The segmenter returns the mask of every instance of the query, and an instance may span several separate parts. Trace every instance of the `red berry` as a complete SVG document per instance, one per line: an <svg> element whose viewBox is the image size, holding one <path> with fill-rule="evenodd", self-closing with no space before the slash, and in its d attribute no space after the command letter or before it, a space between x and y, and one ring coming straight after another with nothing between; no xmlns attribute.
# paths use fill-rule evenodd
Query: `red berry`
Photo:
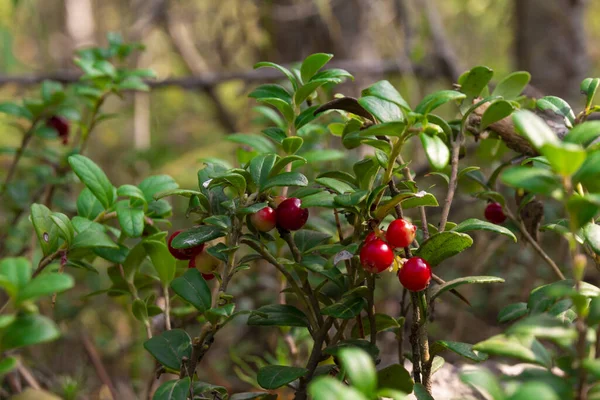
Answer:
<svg viewBox="0 0 600 400"><path fill-rule="evenodd" d="M415 237L416 233L416 226L409 222L403 219L396 219L389 225L387 230L386 237L387 241L392 247L397 248L401 248L408 247L413 241Z"/></svg>
<svg viewBox="0 0 600 400"><path fill-rule="evenodd" d="M507 218L503 211L502 206L498 203L492 202L487 205L484 214L486 219L490 222L497 224L502 224Z"/></svg>
<svg viewBox="0 0 600 400"><path fill-rule="evenodd" d="M373 231L366 236L364 242L367 243L379 238L375 232ZM385 230L382 230L382 236L385 236Z"/></svg>
<svg viewBox="0 0 600 400"><path fill-rule="evenodd" d="M360 253L360 260L363 268L369 272L375 273L379 273L390 267L394 260L394 254L391 248L381 239L375 239L364 243Z"/></svg>
<svg viewBox="0 0 600 400"><path fill-rule="evenodd" d="M432 274L430 266L423 258L417 257L413 257L408 259L400 269L398 275L401 284L408 290L415 292L424 290L429 284Z"/></svg>
<svg viewBox="0 0 600 400"><path fill-rule="evenodd" d="M288 198L280 203L276 210L276 216L277 226L286 230L293 231L301 229L305 224L309 215L308 209L301 208L302 201L297 198Z"/></svg>
<svg viewBox="0 0 600 400"><path fill-rule="evenodd" d="M263 208L257 212L251 215L250 220L252 224L258 231L265 232L271 231L276 225L276 215L275 210L268 206Z"/></svg>
<svg viewBox="0 0 600 400"><path fill-rule="evenodd" d="M202 277L207 281L209 281L215 278L215 275L211 273L212 274L204 274L203 272Z"/></svg>
<svg viewBox="0 0 600 400"><path fill-rule="evenodd" d="M52 116L46 121L46 125L56 130L58 135L62 140L62 142L65 146L68 142L69 130L69 121L65 118L61 116Z"/></svg>
<svg viewBox="0 0 600 400"><path fill-rule="evenodd" d="M172 233L167 242L169 251L176 259L183 260L189 260L194 258L197 254L201 253L204 248L204 243L194 247L183 249L179 249L173 248L171 244L173 239L183 230L179 230Z"/></svg>

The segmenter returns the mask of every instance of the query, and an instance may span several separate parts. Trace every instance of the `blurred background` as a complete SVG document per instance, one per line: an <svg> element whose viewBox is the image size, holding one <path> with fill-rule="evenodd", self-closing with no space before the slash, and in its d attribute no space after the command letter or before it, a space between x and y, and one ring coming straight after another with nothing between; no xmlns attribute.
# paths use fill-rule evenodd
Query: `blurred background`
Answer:
<svg viewBox="0 0 600 400"><path fill-rule="evenodd" d="M97 127L89 146L89 156L101 165L116 186L139 181L149 174L170 173L184 188L194 187L201 158L218 157L234 162L236 145L222 139L230 132L260 132L255 103L246 96L259 83L281 79L272 70L251 70L254 63L264 60L286 64L297 62L315 51L335 54L331 65L350 71L357 79L334 89L347 95L358 95L361 89L380 79L389 79L413 106L428 92L451 87L461 73L478 64L493 68L496 81L514 70L530 71L534 93L560 96L571 102L576 113L582 102L578 86L585 77L600 75L600 23L600 2L580 0L68 0L0 0L0 101L16 100L38 89L41 80L52 79L67 83L78 79L71 59L76 49L105 44L107 32L120 32L127 41L139 41L147 47L130 66L155 70L158 76L149 93L128 93L122 99L111 98L105 110L118 115ZM144 339L142 328L118 306L119 299L79 299L84 292L70 294L56 305L66 334L49 352L47 347L31 350L41 362L32 368L65 398L109 398L109 390L87 362L91 350L100 354L122 398L135 398L144 391L154 366L141 347ZM463 275L499 275L519 284L509 290L500 287L465 289L464 294L472 300L473 308L467 310L452 299L440 305L431 335L474 343L497 331L495 320L498 309L512 301L522 301L532 287L553 278L531 249L479 233L469 255L456 259L442 275L449 281L458 270ZM239 391L250 387L245 368L254 369L256 355L277 357L277 335L261 337L265 343L240 342L245 336L267 333L249 329L243 325L231 325L216 345L201 372L203 379ZM239 282L235 289L243 308L255 308L276 295L276 291L256 291L279 288L276 277L266 274L251 274L246 282ZM468 157L501 160L509 152L496 141L485 141ZM21 136L4 114L0 118L0 147L18 146ZM381 291L378 306L392 313L398 302L397 284ZM548 234L542 240L559 262L566 256L566 245ZM452 210L455 218L483 210L484 202L465 201ZM428 171L423 154L411 155L415 170ZM186 227L182 204L175 210L175 226ZM90 287L101 288L101 279L89 274L84 278ZM0 167L7 168L13 156L0 153ZM560 213L549 204L546 208L547 221ZM424 188L442 183L434 177L425 178ZM460 189L470 191L467 182Z"/></svg>

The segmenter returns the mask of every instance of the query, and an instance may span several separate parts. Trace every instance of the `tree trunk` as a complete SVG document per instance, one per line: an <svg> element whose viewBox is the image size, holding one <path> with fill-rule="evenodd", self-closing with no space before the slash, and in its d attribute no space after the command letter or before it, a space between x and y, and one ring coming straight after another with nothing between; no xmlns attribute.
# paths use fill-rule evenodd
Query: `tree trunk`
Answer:
<svg viewBox="0 0 600 400"><path fill-rule="evenodd" d="M532 85L539 89L546 95L555 95L570 100L576 100L580 97L579 92L579 85L584 78L588 68L588 62L584 19L585 1L581 0L514 0L516 29L516 62L519 69L529 71L532 75Z"/></svg>

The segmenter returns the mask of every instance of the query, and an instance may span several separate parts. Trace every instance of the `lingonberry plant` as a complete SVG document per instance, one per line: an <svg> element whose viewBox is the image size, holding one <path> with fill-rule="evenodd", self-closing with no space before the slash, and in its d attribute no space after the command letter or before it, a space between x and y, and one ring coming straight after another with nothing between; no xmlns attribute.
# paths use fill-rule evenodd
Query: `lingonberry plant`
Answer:
<svg viewBox="0 0 600 400"><path fill-rule="evenodd" d="M600 229L593 221L600 208L598 196L599 149L594 143L600 132L597 123L585 121L594 110L593 98L600 80L587 80L581 89L588 95L587 107L576 117L566 102L552 97L537 100L534 106L563 116L568 133L559 138L541 119L525 109L533 105L520 95L530 76L516 72L498 83L490 96L488 86L493 71L476 66L459 79L457 90L444 90L430 94L412 108L389 81L380 81L363 90L359 99L338 95L331 101L319 102L335 85L353 77L342 69L323 69L333 56L320 53L309 56L296 68L289 69L266 61L255 66L280 70L286 83L260 85L249 96L262 105L257 110L273 124L258 134L231 134L226 139L242 145L235 168L216 160L204 163L197 173L198 188L183 189L168 175L150 176L138 184L115 187L99 166L82 154L93 127L101 120L100 108L107 95L127 89L142 89L145 72L116 69L110 60L132 50L113 38L109 49L85 51L77 61L85 73L81 79L89 121L79 120L79 133L68 152L61 155L56 175L68 176L71 170L85 187L77 198L75 216L53 211L34 201L30 215L43 255L34 272L24 258L6 258L0 265L0 283L10 297L10 311L0 319L0 347L6 357L1 364L3 374L13 368L12 349L57 338L58 330L51 320L35 313L34 299L69 289L75 283L63 272L68 266L94 271L94 259L105 259L112 286L95 293L122 297L146 331L145 348L157 361L157 374L171 377L155 390L153 399L275 399L280 392L290 390L296 399L403 399L412 391L419 400L432 399L432 376L443 363L442 354L449 351L476 363L498 354L545 367L512 379L520 385L502 385L482 370L463 375L465 381L488 392L494 399L525 399L529 392L550 393L544 398L581 399L598 391L597 326L600 321L599 289L583 281L586 255L597 263L600 250ZM503 334L474 345L444 340L430 340L427 329L435 301L450 294L470 305L459 289L460 285L499 283L504 279L491 276L465 276L445 282L444 262L474 245L469 232L481 230L518 240L512 230L500 225L507 216L515 230L541 255L561 281L533 290L528 302L509 306L499 315L502 322L520 319ZM244 315L248 325L277 330L286 338L277 358L263 359L257 371L246 365L240 368L239 377L265 391L229 394L225 388L198 380L197 371L224 327ZM547 256L524 221L522 212L540 201L536 196L547 196L564 203L568 218L542 227L559 233L568 240L572 254L572 280ZM497 168L487 180L478 167L459 168L460 150L470 134L477 138L496 134L523 155ZM271 266L283 282L282 293L272 293L272 301L254 310L241 309L232 290L258 262ZM62 113L46 100L37 108L6 104L0 109L31 121L2 190L7 194L18 163L35 132L51 126L54 136L65 137L59 124L47 121ZM489 203L484 220L449 221L459 178L465 177L482 186L473 196ZM433 171L448 182L441 208L435 195L420 188L406 154L421 145ZM330 133L347 151L366 145L372 152L347 168L326 168L327 163L345 153L323 147ZM400 305L396 315L377 312L375 299L384 278L392 278ZM378 337L387 330L396 333L398 362L376 371L379 356ZM171 205L164 199L170 196L187 197L189 226L168 233ZM516 191L518 203L514 212L499 188L498 179ZM447 120L433 112L445 105L460 118ZM53 83L42 87L42 97L52 99L48 91L64 93ZM433 225L430 209L440 207L441 212ZM513 137L506 134L506 126L513 126ZM411 372L404 367L408 358Z"/></svg>

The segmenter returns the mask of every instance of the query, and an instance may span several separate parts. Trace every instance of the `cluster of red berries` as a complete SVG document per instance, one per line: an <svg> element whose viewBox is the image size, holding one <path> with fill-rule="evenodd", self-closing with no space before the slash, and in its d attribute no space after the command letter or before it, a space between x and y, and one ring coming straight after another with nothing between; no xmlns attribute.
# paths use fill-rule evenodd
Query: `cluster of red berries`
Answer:
<svg viewBox="0 0 600 400"><path fill-rule="evenodd" d="M278 196L275 200L276 209L274 209L268 206L251 215L250 220L253 226L260 232L268 232L277 227L284 230L293 231L301 229L308 220L309 213L308 209L301 208L302 201L297 198L285 198Z"/></svg>
<svg viewBox="0 0 600 400"><path fill-rule="evenodd" d="M379 273L389 268L394 261L395 256L392 248L402 248L410 246L414 239L416 234L416 226L409 222L403 219L395 219L388 227L387 231L382 231L382 236L385 235L385 241L379 238L375 232L371 232L366 237L360 252L360 261L366 271L373 273ZM420 291L425 289L429 284L432 275L430 266L425 260L419 257L410 257L398 271L398 276L401 283L404 287L411 291Z"/></svg>
<svg viewBox="0 0 600 400"><path fill-rule="evenodd" d="M57 133L59 138L62 139L62 144L67 146L69 137L69 121L65 118L61 116L55 115L46 120L46 125L49 127L54 129Z"/></svg>
<svg viewBox="0 0 600 400"><path fill-rule="evenodd" d="M484 214L486 219L490 222L497 224L502 224L507 218L500 203L490 202L486 207Z"/></svg>
<svg viewBox="0 0 600 400"><path fill-rule="evenodd" d="M172 233L167 242L169 252L178 260L189 260L188 268L197 268L201 273L205 280L211 280L215 277L214 272L218 267L220 263L216 258L204 251L205 245L201 244L194 247L183 249L177 249L171 246L173 239L183 231L179 230Z"/></svg>

